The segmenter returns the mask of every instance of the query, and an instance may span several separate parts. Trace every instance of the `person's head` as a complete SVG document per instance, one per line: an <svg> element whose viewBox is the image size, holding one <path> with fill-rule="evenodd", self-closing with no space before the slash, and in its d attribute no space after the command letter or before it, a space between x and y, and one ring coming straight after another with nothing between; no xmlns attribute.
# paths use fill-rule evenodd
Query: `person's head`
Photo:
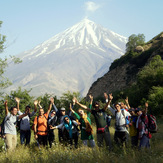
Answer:
<svg viewBox="0 0 163 163"><path fill-rule="evenodd" d="M69 124L70 120L68 116L65 116L64 118L64 122L68 124Z"/></svg>
<svg viewBox="0 0 163 163"><path fill-rule="evenodd" d="M125 102L120 102L121 109L122 109L126 108L125 104L123 103Z"/></svg>
<svg viewBox="0 0 163 163"><path fill-rule="evenodd" d="M42 116L44 114L44 110L45 109L41 108L39 110L39 116Z"/></svg>
<svg viewBox="0 0 163 163"><path fill-rule="evenodd" d="M96 100L93 104L93 108L96 110L99 110L100 106L99 102L97 101Z"/></svg>
<svg viewBox="0 0 163 163"><path fill-rule="evenodd" d="M56 114L55 110L52 110L50 114L51 117L54 117Z"/></svg>
<svg viewBox="0 0 163 163"><path fill-rule="evenodd" d="M66 113L65 107L64 109L63 106L60 110L61 115L64 116Z"/></svg>
<svg viewBox="0 0 163 163"><path fill-rule="evenodd" d="M11 109L10 110L12 115L17 115L17 108L15 107L11 107Z"/></svg>
<svg viewBox="0 0 163 163"><path fill-rule="evenodd" d="M128 110L131 115L135 115L135 110L136 109L132 108Z"/></svg>
<svg viewBox="0 0 163 163"><path fill-rule="evenodd" d="M83 109L79 108L78 111L78 112L81 117L85 114L84 113Z"/></svg>
<svg viewBox="0 0 163 163"><path fill-rule="evenodd" d="M31 112L30 111L31 107L29 105L25 107L25 111Z"/></svg>
<svg viewBox="0 0 163 163"><path fill-rule="evenodd" d="M115 103L114 105L115 109L119 112L121 110L121 106L120 103Z"/></svg>
<svg viewBox="0 0 163 163"><path fill-rule="evenodd" d="M138 116L142 114L142 109L140 108L136 108L135 110L135 114L139 115Z"/></svg>

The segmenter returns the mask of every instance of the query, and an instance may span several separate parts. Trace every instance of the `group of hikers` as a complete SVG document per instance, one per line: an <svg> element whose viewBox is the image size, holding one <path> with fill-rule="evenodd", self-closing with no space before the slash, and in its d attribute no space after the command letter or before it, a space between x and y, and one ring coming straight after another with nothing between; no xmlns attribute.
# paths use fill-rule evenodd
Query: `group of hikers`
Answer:
<svg viewBox="0 0 163 163"><path fill-rule="evenodd" d="M24 112L21 112L19 108L20 98L14 97L17 104L16 108L12 106L9 113L7 101L4 102L5 108L5 113L6 115L4 121L4 133L3 137L5 141L6 148L9 152L16 148L17 142L17 131L16 126L19 122L20 128L20 140L21 144L30 145L31 133L30 120L37 112L37 106L39 106L39 115L34 118L32 129L34 130L34 136L37 142L38 146L48 146L49 143L50 149L54 143L55 145L55 137L54 130L58 128L58 133L59 143L67 145L77 148L79 135L81 135L81 139L84 146L88 146L94 148L96 145L94 138L93 129L91 123L91 113L95 120L96 128L97 142L97 146L100 147L104 146L104 140L106 145L109 150L113 150L111 139L109 128L110 128L109 123L111 119L107 112L109 110L115 118L115 127L114 140L115 144L119 147L127 147L128 141L131 140L131 144L133 148L150 148L150 142L151 134L149 128L149 116L147 116L148 104L146 102L144 108L131 108L128 101L127 97L124 102L118 102L110 106L114 95L103 93L106 101L104 108L100 108L100 103L97 101L93 102L93 96L89 94L90 102L89 106L84 105L79 102L75 96L73 98L67 113L64 107L57 109L56 104L55 106L54 98L50 98L49 107L47 112L45 114L44 110L40 104L40 101L36 100L34 102L34 111L32 112L30 111L31 107L26 105ZM76 104L79 108L77 112L73 110L73 109Z"/></svg>

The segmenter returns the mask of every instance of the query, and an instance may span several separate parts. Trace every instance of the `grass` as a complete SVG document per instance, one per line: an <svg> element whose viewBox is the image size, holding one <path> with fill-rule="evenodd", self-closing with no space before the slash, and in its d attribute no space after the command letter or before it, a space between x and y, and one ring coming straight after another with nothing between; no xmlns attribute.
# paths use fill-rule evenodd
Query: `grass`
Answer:
<svg viewBox="0 0 163 163"><path fill-rule="evenodd" d="M130 147L125 150L119 148L115 146L114 147L112 152L109 152L105 147L99 148L97 146L93 149L87 147L83 147L82 144L81 140L79 140L79 148L77 149L70 149L69 147L65 147L61 145L58 143L57 130L55 131L56 139L56 145L54 145L51 149L49 148L43 148L39 150L34 139L34 136L32 135L31 145L30 147L26 147L22 146L19 144L15 151L14 151L10 153L6 153L2 148L4 143L2 139L0 141L0 150L1 148L0 157L0 162L7 162L5 163L11 162L15 163L22 162L26 163L27 162L40 162L40 163L44 162L48 163L49 162L53 162L57 163L62 162L67 163L71 162L72 163L103 163L108 162L106 163L112 162L117 163L121 162L122 163L130 162L135 163L148 163L162 163L163 161L163 141L162 143L163 127L162 118L160 118L158 122L159 130L159 132L154 134L151 140L151 147L150 151L148 150L144 150L140 151L131 149ZM112 127L110 128L111 136L111 137L113 141L114 128ZM96 135L94 135L95 140L96 142ZM95 125L94 127L93 126L95 132ZM18 138L19 140L19 135Z"/></svg>

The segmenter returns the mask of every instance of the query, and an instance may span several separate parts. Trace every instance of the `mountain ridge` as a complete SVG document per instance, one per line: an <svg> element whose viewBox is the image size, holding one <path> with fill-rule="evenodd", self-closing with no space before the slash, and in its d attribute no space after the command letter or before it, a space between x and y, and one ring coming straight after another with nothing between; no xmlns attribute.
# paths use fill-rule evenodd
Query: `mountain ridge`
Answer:
<svg viewBox="0 0 163 163"><path fill-rule="evenodd" d="M160 55L163 60L163 32L161 32L161 33L149 41L142 47L145 50L140 52L135 53L135 57L130 53L124 55L112 63L108 72L101 77L99 78L93 83L88 92L87 95L91 94L96 98L103 96L104 91L105 92L109 93L123 90L130 87L132 84L136 83L137 75L143 68L145 65L149 63L152 58L156 55Z"/></svg>
<svg viewBox="0 0 163 163"><path fill-rule="evenodd" d="M110 64L113 60L122 56L125 50L125 45L128 39L105 28L104 28L87 19L85 19L73 26L45 41L43 43L28 51L26 51L18 55L18 56L23 62L17 65L9 64L6 74L12 81L14 84L5 90L8 91L16 89L16 87L20 86L25 89L32 89L32 95L41 95L45 93L53 93L59 96L64 92L68 90L73 91L78 91L85 95L89 88L92 82L105 73L109 68Z"/></svg>

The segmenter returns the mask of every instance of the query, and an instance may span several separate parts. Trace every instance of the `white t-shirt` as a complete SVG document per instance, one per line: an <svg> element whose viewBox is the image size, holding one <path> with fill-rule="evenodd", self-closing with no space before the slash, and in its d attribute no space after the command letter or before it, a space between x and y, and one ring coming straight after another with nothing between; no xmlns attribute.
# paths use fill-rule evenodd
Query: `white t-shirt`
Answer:
<svg viewBox="0 0 163 163"><path fill-rule="evenodd" d="M125 126L126 124L126 118L127 116L131 116L129 112L124 109L123 112L124 112L124 116L121 109L120 112L118 112L114 109L112 107L108 106L109 109L115 117L116 121L115 126L116 126L115 130L118 131L127 131Z"/></svg>
<svg viewBox="0 0 163 163"><path fill-rule="evenodd" d="M16 135L17 134L16 127L16 123L18 119L18 116L16 115L12 115L12 114L8 112L7 116L5 118L4 128L4 132L5 134L9 134Z"/></svg>

